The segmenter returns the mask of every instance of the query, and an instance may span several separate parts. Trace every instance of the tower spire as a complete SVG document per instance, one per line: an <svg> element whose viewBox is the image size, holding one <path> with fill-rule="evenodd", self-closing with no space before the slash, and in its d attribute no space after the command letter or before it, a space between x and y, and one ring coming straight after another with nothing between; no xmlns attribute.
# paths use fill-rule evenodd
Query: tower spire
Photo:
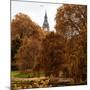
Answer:
<svg viewBox="0 0 90 90"><path fill-rule="evenodd" d="M47 14L46 9L45 12L44 20L43 24L43 28L45 31L49 31L49 26Z"/></svg>

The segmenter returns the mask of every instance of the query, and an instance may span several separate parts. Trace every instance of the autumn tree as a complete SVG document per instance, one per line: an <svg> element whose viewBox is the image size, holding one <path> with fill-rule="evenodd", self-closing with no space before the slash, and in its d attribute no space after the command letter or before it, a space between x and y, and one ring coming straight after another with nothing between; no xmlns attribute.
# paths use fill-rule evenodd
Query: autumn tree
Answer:
<svg viewBox="0 0 90 90"><path fill-rule="evenodd" d="M30 36L38 38L38 37L42 37L41 33L42 34L43 34L43 30L42 32L41 27L34 22L32 21L30 17L24 14L20 13L19 14L18 13L12 21L11 24L11 31L12 39L16 37L18 34L20 38L24 38L24 36L26 36L30 37Z"/></svg>
<svg viewBox="0 0 90 90"><path fill-rule="evenodd" d="M72 38L69 43L69 59L71 66L71 77L73 77L75 81L76 85L78 83L80 83L80 81L85 81L86 84L87 74L87 42L85 33L81 33L79 36L75 37Z"/></svg>
<svg viewBox="0 0 90 90"><path fill-rule="evenodd" d="M65 39L61 36L53 32L51 32L47 34L45 39L43 39L42 44L43 49L42 52L43 55L42 60L42 64L44 67L45 75L48 76L52 75L56 77L59 76L59 73L61 69L61 65L65 62L65 55L64 57L65 53L64 55L65 50L64 46L65 48L64 44L65 46Z"/></svg>
<svg viewBox="0 0 90 90"><path fill-rule="evenodd" d="M18 65L20 71L25 73L26 72L31 69L35 68L35 67L38 63L40 61L38 61L40 58L39 59L40 55L39 57L40 53L40 48L41 50L40 42L39 41L32 38L26 38L28 37L24 38L22 46L20 47L16 56L17 61L17 65ZM28 73L30 73L29 71Z"/></svg>
<svg viewBox="0 0 90 90"><path fill-rule="evenodd" d="M56 20L56 27L55 25L56 31L57 33L61 33L65 35L65 37L70 38L75 35L77 35L81 32L80 31L87 29L87 6L83 5L76 5L68 4L64 4L63 6L57 9Z"/></svg>
<svg viewBox="0 0 90 90"><path fill-rule="evenodd" d="M12 57L12 65L13 67L13 63L16 62L16 59L14 58L17 53L18 50L22 45L24 38L26 37L30 38L31 37L35 39L38 39L39 41L42 40L43 36L44 38L44 33L40 26L36 24L36 23L32 21L30 17L24 14L20 13L18 14L17 14L13 20L11 22L11 39L12 51L11 49L12 53L11 51Z"/></svg>
<svg viewBox="0 0 90 90"><path fill-rule="evenodd" d="M67 59L67 67L69 68L70 76L74 79L75 83L76 84L80 83L80 81L86 80L87 74L87 6L83 5L75 5L69 4L71 5L66 4L65 3L62 7L58 8L56 16L56 27L55 25L56 31L59 34L63 33L61 34L65 35L63 36L67 38L67 53L66 51Z"/></svg>

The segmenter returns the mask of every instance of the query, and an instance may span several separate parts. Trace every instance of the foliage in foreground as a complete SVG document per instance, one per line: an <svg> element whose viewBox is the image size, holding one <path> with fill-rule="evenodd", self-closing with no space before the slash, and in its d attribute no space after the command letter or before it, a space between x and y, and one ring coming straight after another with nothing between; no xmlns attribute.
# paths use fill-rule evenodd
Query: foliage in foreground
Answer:
<svg viewBox="0 0 90 90"><path fill-rule="evenodd" d="M50 80L50 78L46 78L48 79L42 79L38 80L40 79L34 80L12 80L11 86L12 90L23 89L25 89L29 88L27 89L36 88L40 88L53 87L63 86L70 85L75 85L75 84L72 79L70 82L65 82L61 81L63 82L59 82L56 80L57 81L53 80L55 81ZM86 83L85 82L81 81L81 82L77 84L80 85L78 84L82 85Z"/></svg>

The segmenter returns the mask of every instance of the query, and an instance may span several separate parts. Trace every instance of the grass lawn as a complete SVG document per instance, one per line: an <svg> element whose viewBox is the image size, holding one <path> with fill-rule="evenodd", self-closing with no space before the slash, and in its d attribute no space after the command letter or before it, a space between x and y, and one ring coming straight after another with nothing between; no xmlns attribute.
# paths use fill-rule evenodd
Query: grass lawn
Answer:
<svg viewBox="0 0 90 90"><path fill-rule="evenodd" d="M11 77L23 78L27 78L38 77L38 73L36 71L35 75L35 77L33 73L23 74L18 71L11 71ZM40 72L40 76L45 76L43 72Z"/></svg>

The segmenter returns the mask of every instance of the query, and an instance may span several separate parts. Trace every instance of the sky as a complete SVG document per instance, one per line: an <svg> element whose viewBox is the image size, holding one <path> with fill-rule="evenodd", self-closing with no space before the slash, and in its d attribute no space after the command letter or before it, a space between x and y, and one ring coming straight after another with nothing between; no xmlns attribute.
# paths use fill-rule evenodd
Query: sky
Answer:
<svg viewBox="0 0 90 90"><path fill-rule="evenodd" d="M33 19L31 20L35 22L42 27L44 20L45 10L47 13L48 21L49 23L50 31L55 31L54 27L55 25L55 18L57 10L57 7L58 9L61 5L62 7L62 4L53 4L47 3L49 4L45 3L41 3L29 2L25 2L11 1L11 19L13 19L16 14L20 13L20 12L25 14L29 16L31 17L29 18Z"/></svg>

